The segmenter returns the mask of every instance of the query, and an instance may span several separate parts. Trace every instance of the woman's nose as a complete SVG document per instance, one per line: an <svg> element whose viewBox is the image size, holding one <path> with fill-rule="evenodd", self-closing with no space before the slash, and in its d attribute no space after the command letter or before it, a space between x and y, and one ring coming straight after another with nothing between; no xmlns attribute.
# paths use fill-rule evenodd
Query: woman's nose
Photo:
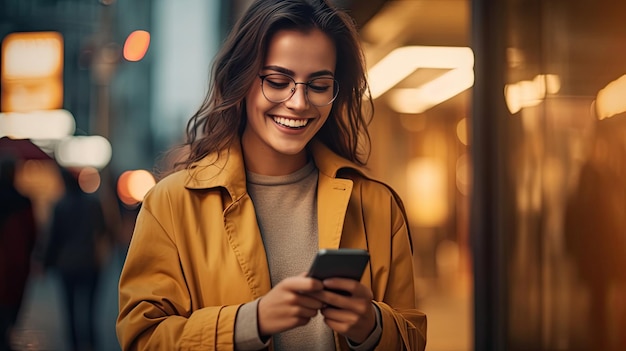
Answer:
<svg viewBox="0 0 626 351"><path fill-rule="evenodd" d="M286 106L291 109L302 110L309 108L309 103L306 94L306 85L297 84L294 88L295 89L294 93L291 98L286 101Z"/></svg>

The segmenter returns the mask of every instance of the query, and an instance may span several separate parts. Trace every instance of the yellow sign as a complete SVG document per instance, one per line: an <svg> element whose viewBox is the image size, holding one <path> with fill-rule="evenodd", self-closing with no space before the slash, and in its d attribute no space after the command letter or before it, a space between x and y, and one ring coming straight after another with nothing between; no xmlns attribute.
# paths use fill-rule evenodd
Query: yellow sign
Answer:
<svg viewBox="0 0 626 351"><path fill-rule="evenodd" d="M24 112L36 110L58 109L63 107L63 39L61 34L57 32L21 32L8 34L2 42L2 61L0 73L1 86L0 105L0 110L4 112Z"/></svg>

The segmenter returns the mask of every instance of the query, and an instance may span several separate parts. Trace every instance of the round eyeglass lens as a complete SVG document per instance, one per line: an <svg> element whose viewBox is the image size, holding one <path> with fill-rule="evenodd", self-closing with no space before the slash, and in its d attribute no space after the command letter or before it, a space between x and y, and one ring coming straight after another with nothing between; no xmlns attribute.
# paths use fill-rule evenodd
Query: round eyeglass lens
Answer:
<svg viewBox="0 0 626 351"><path fill-rule="evenodd" d="M264 95L268 100L276 103L283 102L291 98L295 93L297 85L305 85L305 89L308 101L312 104L318 106L324 106L333 102L337 95L338 91L338 82L332 78L324 77L317 78L305 83L296 83L291 77L281 74L269 74L271 75L261 76L262 82L262 91Z"/></svg>

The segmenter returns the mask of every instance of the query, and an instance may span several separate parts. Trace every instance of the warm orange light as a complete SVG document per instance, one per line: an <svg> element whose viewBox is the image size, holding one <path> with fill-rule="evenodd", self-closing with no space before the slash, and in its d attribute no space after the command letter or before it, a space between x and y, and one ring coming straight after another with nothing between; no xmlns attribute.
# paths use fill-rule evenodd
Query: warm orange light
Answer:
<svg viewBox="0 0 626 351"><path fill-rule="evenodd" d="M93 193L97 191L101 184L101 178L99 173L97 169L93 167L86 167L81 169L78 175L78 182L81 189L86 193Z"/></svg>
<svg viewBox="0 0 626 351"><path fill-rule="evenodd" d="M150 33L146 31L142 30L138 30L131 33L127 38L124 45L123 52L124 58L129 61L138 61L142 59L145 55L149 47L150 41Z"/></svg>
<svg viewBox="0 0 626 351"><path fill-rule="evenodd" d="M524 108L529 107L536 106L543 102L547 94L554 95L560 91L561 85L559 75L549 74L541 74L536 76L535 76L533 80L525 80L510 84L506 84L504 88L504 92L506 104L511 114L516 114Z"/></svg>
<svg viewBox="0 0 626 351"><path fill-rule="evenodd" d="M135 200L131 197L128 187L129 179L133 171L125 171L119 176L117 184L117 194L120 199L124 204L129 205L134 205L139 202Z"/></svg>
<svg viewBox="0 0 626 351"><path fill-rule="evenodd" d="M595 102L595 109L597 116L597 118L601 120L607 118L612 117L621 113L626 112L626 75L624 75L619 78L611 82L598 92Z"/></svg>
<svg viewBox="0 0 626 351"><path fill-rule="evenodd" d="M457 123L456 130L457 137L462 144L467 145L468 145L468 139L467 122L467 118L463 118Z"/></svg>
<svg viewBox="0 0 626 351"><path fill-rule="evenodd" d="M123 203L130 206L135 205L141 202L146 194L155 184L155 180L151 173L145 170L130 170L125 172L118 178L117 192L120 199Z"/></svg>
<svg viewBox="0 0 626 351"><path fill-rule="evenodd" d="M460 193L468 197L470 193L471 179L471 173L470 166L471 168L469 157L467 154L463 154L457 159L455 168L456 172L456 186Z"/></svg>
<svg viewBox="0 0 626 351"><path fill-rule="evenodd" d="M11 33L4 38L2 44L1 73L1 95L0 95L2 111L9 112L21 112L37 110L58 109L62 107L63 101L63 39L60 33L54 32L24 32L22 33Z"/></svg>
<svg viewBox="0 0 626 351"><path fill-rule="evenodd" d="M18 79L36 79L62 76L63 62L63 39L60 33L56 32L20 32L8 34L3 41L2 48L2 77L7 80Z"/></svg>
<svg viewBox="0 0 626 351"><path fill-rule="evenodd" d="M442 224L448 216L448 210L446 180L446 169L444 164L440 160L433 158L416 158L411 160L407 166L407 200L407 209L410 217L417 225L425 227L435 227Z"/></svg>
<svg viewBox="0 0 626 351"><path fill-rule="evenodd" d="M143 201L144 197L149 190L155 185L155 180L152 174L145 170L137 170L132 173L128 183L129 187L129 192L130 196L139 202Z"/></svg>

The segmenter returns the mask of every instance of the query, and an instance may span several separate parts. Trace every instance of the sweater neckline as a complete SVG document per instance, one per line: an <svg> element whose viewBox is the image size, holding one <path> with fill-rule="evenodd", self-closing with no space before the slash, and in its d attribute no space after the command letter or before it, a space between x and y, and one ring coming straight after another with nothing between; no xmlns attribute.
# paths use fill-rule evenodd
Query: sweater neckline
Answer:
<svg viewBox="0 0 626 351"><path fill-rule="evenodd" d="M284 185L297 183L303 180L309 176L316 168L314 163L311 158L305 165L305 166L294 172L286 175L275 176L265 175L258 174L250 171L246 171L247 181L248 183L256 185Z"/></svg>

